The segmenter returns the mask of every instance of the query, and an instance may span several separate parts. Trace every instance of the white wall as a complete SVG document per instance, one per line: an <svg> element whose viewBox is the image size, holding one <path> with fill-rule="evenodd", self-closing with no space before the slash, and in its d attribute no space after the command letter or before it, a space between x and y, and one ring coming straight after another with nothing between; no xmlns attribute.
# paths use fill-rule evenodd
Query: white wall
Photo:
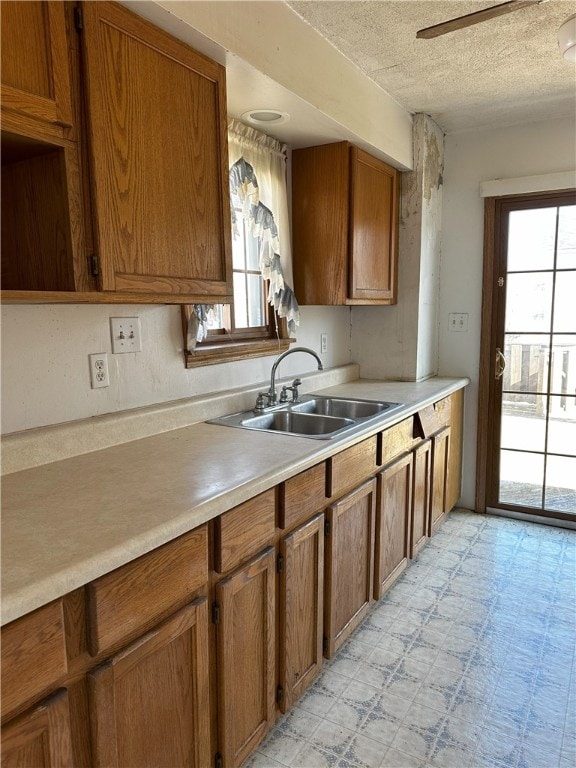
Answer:
<svg viewBox="0 0 576 768"><path fill-rule="evenodd" d="M537 123L495 130L447 135L445 145L443 230L440 298L439 375L467 375L473 380L466 394L463 502L470 507L474 506L478 383L480 344L481 304L483 261L483 201L480 196L480 183L488 180L529 176L575 170L576 121L567 119L560 121ZM469 330L465 333L448 331L448 314L453 312L469 313Z"/></svg>
<svg viewBox="0 0 576 768"><path fill-rule="evenodd" d="M1 398L2 434L219 391L267 381L274 356L185 370L182 351L183 343L179 308L170 306L5 305L1 312L2 349ZM329 333L327 353L322 357L326 368L351 362L349 309L345 308L303 307L301 311L301 325L296 335L298 345L320 350L320 332ZM109 354L110 388L91 389L88 360L89 353L111 352L109 318L115 316L139 316L142 322L143 352L114 355ZM294 355L281 364L278 372L281 377L313 370L314 362L305 355Z"/></svg>

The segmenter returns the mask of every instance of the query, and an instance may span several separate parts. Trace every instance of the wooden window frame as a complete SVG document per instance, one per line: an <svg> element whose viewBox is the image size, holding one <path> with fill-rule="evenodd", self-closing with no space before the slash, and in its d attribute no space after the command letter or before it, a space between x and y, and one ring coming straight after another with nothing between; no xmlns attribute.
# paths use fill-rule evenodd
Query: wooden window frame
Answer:
<svg viewBox="0 0 576 768"><path fill-rule="evenodd" d="M224 333L215 333L209 337L208 341L201 344L194 351L187 350L187 335L189 318L193 311L193 305L182 305L181 310L184 344L185 368L194 367L279 354L287 350L296 339L289 336L286 320L278 317L277 323L278 335L275 335L274 318L274 309L270 306L271 325L267 336L260 335L256 337L248 332L236 336Z"/></svg>

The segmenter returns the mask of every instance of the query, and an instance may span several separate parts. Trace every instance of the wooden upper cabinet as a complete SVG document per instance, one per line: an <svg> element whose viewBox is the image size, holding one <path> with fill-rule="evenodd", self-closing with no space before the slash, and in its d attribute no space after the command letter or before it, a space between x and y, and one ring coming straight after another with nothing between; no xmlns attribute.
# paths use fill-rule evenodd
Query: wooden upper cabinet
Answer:
<svg viewBox="0 0 576 768"><path fill-rule="evenodd" d="M346 142L341 142L293 151L293 248L295 291L300 304L341 305L368 304L394 304L397 299L397 262L399 173L387 164Z"/></svg>
<svg viewBox="0 0 576 768"><path fill-rule="evenodd" d="M3 127L13 129L22 123L39 121L47 135L64 136L73 123L65 11L63 0L50 0L49 2L5 1L1 4L2 21L1 26L1 63Z"/></svg>
<svg viewBox="0 0 576 768"><path fill-rule="evenodd" d="M351 189L349 246L349 300L373 300L396 303L397 263L398 174L396 170L358 148L352 147L350 151Z"/></svg>
<svg viewBox="0 0 576 768"><path fill-rule="evenodd" d="M101 288L106 291L124 291L148 294L176 294L198 299L228 300L232 293L230 209L229 205L225 76L224 68L120 6L105 2L83 2L82 46L84 54L96 248L99 255Z"/></svg>

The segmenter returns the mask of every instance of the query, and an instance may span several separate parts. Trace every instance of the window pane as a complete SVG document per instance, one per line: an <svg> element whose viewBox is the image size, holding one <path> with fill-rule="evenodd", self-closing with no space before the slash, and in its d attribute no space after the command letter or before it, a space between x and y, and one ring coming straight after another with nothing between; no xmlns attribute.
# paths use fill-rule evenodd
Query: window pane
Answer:
<svg viewBox="0 0 576 768"><path fill-rule="evenodd" d="M504 353L506 360L506 365L503 377L503 390L510 392L527 393L546 392L548 384L548 360L549 348L548 344L549 336L530 334L506 334ZM517 399L526 401L526 397L519 394ZM514 400L514 396L509 396L508 400Z"/></svg>
<svg viewBox="0 0 576 768"><path fill-rule="evenodd" d="M576 268L576 206L561 206L559 212L558 238L557 269L572 268Z"/></svg>
<svg viewBox="0 0 576 768"><path fill-rule="evenodd" d="M554 307L554 332L559 333L576 332L576 270L574 271L557 273Z"/></svg>
<svg viewBox="0 0 576 768"><path fill-rule="evenodd" d="M246 269L259 271L260 268L259 263L259 238L255 237L246 230Z"/></svg>
<svg viewBox="0 0 576 768"><path fill-rule="evenodd" d="M234 322L236 328L245 328L248 326L247 319L247 308L248 310L245 277L244 273L234 273L233 277L234 299Z"/></svg>
<svg viewBox="0 0 576 768"><path fill-rule="evenodd" d="M233 269L243 270L245 267L245 255L243 227L244 227L243 222L239 219L238 224L240 235L232 236L232 253Z"/></svg>
<svg viewBox="0 0 576 768"><path fill-rule="evenodd" d="M507 280L506 307L506 332L545 332L550 331L551 314L552 279L551 273L535 273L531 274L509 274Z"/></svg>
<svg viewBox="0 0 576 768"><path fill-rule="evenodd" d="M571 395L576 393L576 335L572 336L564 335L552 335L551 392L555 394L566 395Z"/></svg>
<svg viewBox="0 0 576 768"><path fill-rule="evenodd" d="M540 396L538 404L526 403L520 400L515 402L508 401L508 394L503 395L501 426L501 448L506 449L515 449L527 451L539 451L544 452L545 448L546 422L546 397Z"/></svg>
<svg viewBox="0 0 576 768"><path fill-rule="evenodd" d="M263 306L263 282L260 274L247 274L248 299L249 315L249 327L257 327L265 325L264 311Z"/></svg>
<svg viewBox="0 0 576 768"><path fill-rule="evenodd" d="M549 456L547 462L545 508L549 510L557 510L576 514L576 458Z"/></svg>
<svg viewBox="0 0 576 768"><path fill-rule="evenodd" d="M511 211L509 219L508 264L508 271L536 270L553 269L554 255L557 207L552 208L534 209L523 211Z"/></svg>
<svg viewBox="0 0 576 768"><path fill-rule="evenodd" d="M544 475L544 456L540 454L525 453L510 451L500 451L500 478L499 501L505 503L542 508L542 494Z"/></svg>
<svg viewBox="0 0 576 768"><path fill-rule="evenodd" d="M224 328L224 305L218 304L220 305L215 305L207 311L207 317L208 319L207 326L209 330L216 330Z"/></svg>
<svg viewBox="0 0 576 768"><path fill-rule="evenodd" d="M550 413L548 429L548 451L552 453L556 453L568 455L576 457L576 397L556 396L550 398Z"/></svg>

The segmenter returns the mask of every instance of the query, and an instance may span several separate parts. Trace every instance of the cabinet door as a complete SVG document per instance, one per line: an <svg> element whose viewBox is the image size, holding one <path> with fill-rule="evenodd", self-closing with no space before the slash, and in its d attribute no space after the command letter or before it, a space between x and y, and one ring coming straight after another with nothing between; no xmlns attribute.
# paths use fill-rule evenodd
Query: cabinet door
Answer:
<svg viewBox="0 0 576 768"><path fill-rule="evenodd" d="M375 580L374 589L375 598L379 599L405 568L408 564L412 483L412 454L407 454L383 470L378 477L378 496L376 522Z"/></svg>
<svg viewBox="0 0 576 768"><path fill-rule="evenodd" d="M2 110L43 122L49 126L48 131L57 136L62 136L62 127L72 126L71 96L64 1L50 0L50 2L2 2L1 48Z"/></svg>
<svg viewBox="0 0 576 768"><path fill-rule="evenodd" d="M219 708L219 748L225 768L239 767L264 737L275 719L275 585L276 561L274 549L270 547L261 554L216 585L216 598L219 615L217 627L217 665Z"/></svg>
<svg viewBox="0 0 576 768"><path fill-rule="evenodd" d="M324 626L325 637L324 652L327 658L331 657L363 619L372 603L376 480L370 480L342 499L327 509L325 617Z"/></svg>
<svg viewBox="0 0 576 768"><path fill-rule="evenodd" d="M432 437L432 473L430 526L430 534L431 536L442 522L448 511L447 504L447 495L450 447L450 427L447 426Z"/></svg>
<svg viewBox="0 0 576 768"><path fill-rule="evenodd" d="M415 449L414 453L412 511L410 545L410 557L413 558L424 545L429 535L430 518L430 497L431 475L432 445L431 440L426 440Z"/></svg>
<svg viewBox="0 0 576 768"><path fill-rule="evenodd" d="M156 768L160 766L176 766L202 768L210 764L209 679L207 600L201 598L180 611L171 618L88 675L94 765L122 768Z"/></svg>
<svg viewBox="0 0 576 768"><path fill-rule="evenodd" d="M33 709L2 727L2 768L73 768L72 744L67 691L61 691L54 696Z"/></svg>
<svg viewBox="0 0 576 768"><path fill-rule="evenodd" d="M230 210L228 185L225 69L120 6L104 2L83 3L84 21L83 43L87 73L88 123L91 143L95 225L102 289L184 295L223 302L232 295Z"/></svg>
<svg viewBox="0 0 576 768"><path fill-rule="evenodd" d="M398 174L396 170L357 148L351 148L351 207L349 270L349 298L353 300L384 300L388 303L396 303L397 261Z"/></svg>
<svg viewBox="0 0 576 768"><path fill-rule="evenodd" d="M283 563L280 574L280 637L279 650L280 682L283 693L280 703L281 711L286 712L310 684L322 667L324 568L324 515L320 514L280 541L280 553Z"/></svg>

